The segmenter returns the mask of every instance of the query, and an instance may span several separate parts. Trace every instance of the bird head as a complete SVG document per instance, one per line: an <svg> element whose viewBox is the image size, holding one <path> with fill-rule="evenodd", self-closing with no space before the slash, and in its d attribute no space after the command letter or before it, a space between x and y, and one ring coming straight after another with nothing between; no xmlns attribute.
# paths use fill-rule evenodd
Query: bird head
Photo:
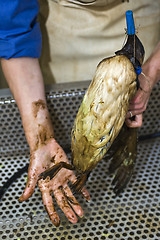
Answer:
<svg viewBox="0 0 160 240"><path fill-rule="evenodd" d="M132 63L135 69L141 66L143 62L145 53L144 48L141 42L137 36L137 35L133 34L135 35L128 35L127 41L123 48L120 50L115 52L116 55L123 55L127 56Z"/></svg>

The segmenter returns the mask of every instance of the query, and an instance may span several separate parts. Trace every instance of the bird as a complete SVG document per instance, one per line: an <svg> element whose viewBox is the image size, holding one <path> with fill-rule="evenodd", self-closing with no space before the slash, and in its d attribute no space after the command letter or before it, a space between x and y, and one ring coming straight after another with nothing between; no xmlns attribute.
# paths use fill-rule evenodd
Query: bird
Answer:
<svg viewBox="0 0 160 240"><path fill-rule="evenodd" d="M118 195L125 187L131 178L134 168L137 152L137 129L133 128L128 128L125 124L125 119L128 109L130 100L134 97L139 86L138 75L141 71L141 67L143 62L145 53L143 45L135 32L135 29L133 17L133 12L130 10L126 12L127 28L127 40L121 50L117 50L113 56L105 58L98 64L93 78L85 94L74 121L71 133L71 144L72 162L70 165L62 162L48 170L40 174L40 177L48 177L53 178L62 167L76 171L77 181L73 184L72 189L75 193L81 192L82 189L92 171L103 158L107 159L107 154L110 150L112 152L111 161L108 171L112 173L116 171L115 176L112 182L114 186L114 192Z"/></svg>
<svg viewBox="0 0 160 240"><path fill-rule="evenodd" d="M131 178L136 160L137 150L137 129L128 128L125 124L125 119L128 109L130 101L135 95L139 86L138 75L141 71L141 66L143 62L145 53L143 45L135 33L132 17L132 27L127 35L127 40L122 49L115 52L115 55L104 59L98 64L94 77L84 97L74 122L71 135L72 137L71 147L72 153L72 163L76 170L79 177L77 181L74 185L74 188L78 193L87 180L91 172L104 157L109 150L112 149L112 160L109 167L109 173L117 172L111 184L115 185L114 192L118 195L125 187ZM129 18L133 16L132 10L125 14L129 14Z"/></svg>

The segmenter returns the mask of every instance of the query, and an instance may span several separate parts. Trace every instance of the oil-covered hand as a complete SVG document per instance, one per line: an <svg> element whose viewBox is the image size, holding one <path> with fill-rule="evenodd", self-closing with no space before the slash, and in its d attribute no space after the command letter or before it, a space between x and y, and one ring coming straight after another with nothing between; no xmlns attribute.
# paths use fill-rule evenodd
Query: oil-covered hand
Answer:
<svg viewBox="0 0 160 240"><path fill-rule="evenodd" d="M41 173L57 164L62 161L68 163L68 159L65 153L58 143L56 142L54 138L50 138L43 145L39 146L36 150L31 153L30 162L26 187L22 195L19 200L22 201L27 200L31 196L34 191L37 182L42 195L43 202L46 209L48 213L50 218L54 225L58 226L60 222L59 216L55 210L53 203L52 194L53 193L57 203L71 223L77 223L77 215L82 218L83 214L83 210L72 193L68 185L69 180L73 183L77 180L73 172L73 171L63 168L51 180L49 176L44 179L38 177ZM89 195L86 189L84 187L81 194L89 201Z"/></svg>
<svg viewBox="0 0 160 240"><path fill-rule="evenodd" d="M42 198L51 219L55 225L59 225L59 218L54 209L51 194L53 192L58 204L71 222L75 223L77 220L76 213L79 217L83 215L82 209L77 202L67 184L68 181L75 182L75 177L72 171L63 168L52 180L48 178L44 180L39 178L40 174L54 165L62 161L64 162L68 162L67 157L62 149L58 144L53 137L54 136L54 132L46 101L43 79L38 59L34 58L24 57L22 58L12 58L8 60L4 59L1 59L1 63L3 71L13 95L14 96L20 112L25 133L26 138L30 148L30 153L31 153L27 184L24 192L20 198L20 201L25 201L31 196L34 191L37 181L42 194ZM89 195L84 188L82 193L88 200Z"/></svg>

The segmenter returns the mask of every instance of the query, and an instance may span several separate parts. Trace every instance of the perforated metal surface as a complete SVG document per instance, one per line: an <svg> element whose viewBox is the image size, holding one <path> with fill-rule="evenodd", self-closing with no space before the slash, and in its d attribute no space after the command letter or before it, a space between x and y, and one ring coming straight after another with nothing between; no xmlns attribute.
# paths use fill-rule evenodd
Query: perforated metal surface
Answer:
<svg viewBox="0 0 160 240"><path fill-rule="evenodd" d="M55 228L52 224L43 206L40 192L37 187L31 198L25 202L19 203L17 198L21 195L25 185L27 173L23 174L5 193L0 204L0 239L14 240L55 239L60 240L71 239L90 240L109 239L118 240L147 239L160 240L160 138L139 142L136 168L132 179L125 191L120 196L115 198L112 191L111 182L113 176L109 176L107 171L108 163L103 160L92 173L87 183L87 187L91 195L91 200L88 204L79 195L77 197L84 210L84 217L76 224L70 224L61 211L57 207L61 220L61 227ZM1 149L0 164L0 186L19 169L26 165L29 160L29 150L25 138L18 109L11 95L4 91L0 91L0 112L1 116L0 127L0 145ZM52 86L47 92L48 105L55 128L56 137L60 144L64 147L70 143L70 133L73 122L87 86L89 82L77 83ZM157 85L152 94L149 105L144 117L144 125L140 130L140 134L146 134L160 131L160 85Z"/></svg>

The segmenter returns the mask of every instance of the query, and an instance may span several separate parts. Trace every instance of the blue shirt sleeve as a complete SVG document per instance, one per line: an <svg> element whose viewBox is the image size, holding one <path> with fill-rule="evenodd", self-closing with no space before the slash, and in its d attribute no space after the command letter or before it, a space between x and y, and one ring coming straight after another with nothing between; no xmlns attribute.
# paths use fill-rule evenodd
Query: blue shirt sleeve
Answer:
<svg viewBox="0 0 160 240"><path fill-rule="evenodd" d="M39 7L38 0L0 0L0 57L6 59L20 57L33 57L37 58L40 57L41 51L41 34L40 30L39 23L37 23L37 18Z"/></svg>

